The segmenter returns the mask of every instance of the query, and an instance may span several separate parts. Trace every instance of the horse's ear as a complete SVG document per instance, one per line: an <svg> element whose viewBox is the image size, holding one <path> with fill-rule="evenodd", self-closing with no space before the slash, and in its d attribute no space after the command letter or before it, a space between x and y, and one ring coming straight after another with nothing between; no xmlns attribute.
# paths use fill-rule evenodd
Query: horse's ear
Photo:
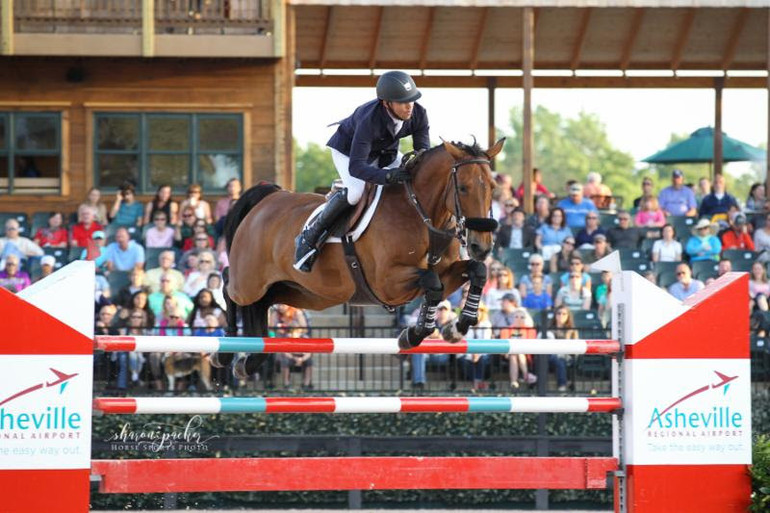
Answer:
<svg viewBox="0 0 770 513"><path fill-rule="evenodd" d="M446 150L455 160L459 160L465 156L465 152L460 148L448 141L443 141L442 139L443 145Z"/></svg>
<svg viewBox="0 0 770 513"><path fill-rule="evenodd" d="M492 159L502 150L505 140L504 136L496 142L492 147L485 151L488 158Z"/></svg>

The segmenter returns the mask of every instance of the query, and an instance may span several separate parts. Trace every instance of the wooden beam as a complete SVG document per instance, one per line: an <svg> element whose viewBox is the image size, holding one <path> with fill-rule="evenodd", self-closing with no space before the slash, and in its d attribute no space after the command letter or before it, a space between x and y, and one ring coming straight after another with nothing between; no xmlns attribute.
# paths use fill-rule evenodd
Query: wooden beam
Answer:
<svg viewBox="0 0 770 513"><path fill-rule="evenodd" d="M634 11L634 16L628 36L623 46L619 67L623 71L627 70L630 62L633 49L635 43L646 11L644 8L639 8Z"/></svg>
<svg viewBox="0 0 770 513"><path fill-rule="evenodd" d="M533 76L534 87L540 89L601 88L641 89L648 88L693 89L714 89L713 77L642 77L564 76L560 77L546 76ZM296 87L363 87L370 88L372 84L371 76L353 75L296 75ZM444 76L429 75L420 77L420 87L443 88L487 88L490 76ZM767 77L728 77L724 86L733 89L765 89L767 85ZM521 76L496 76L497 88L521 88L523 80Z"/></svg>
<svg viewBox="0 0 770 513"><path fill-rule="evenodd" d="M592 8L588 7L583 9L577 36L575 42L569 68L573 71L577 69L580 63L580 59L592 12Z"/></svg>
<svg viewBox="0 0 770 513"><path fill-rule="evenodd" d="M425 27L421 44L419 66L418 64L418 69L425 69L427 61L427 54L432 33L434 21L436 7L428 7L428 19Z"/></svg>
<svg viewBox="0 0 770 513"><path fill-rule="evenodd" d="M2 36L0 40L0 54L5 55L14 55L14 31L13 0L0 0L0 33Z"/></svg>
<svg viewBox="0 0 770 513"><path fill-rule="evenodd" d="M486 30L487 21L490 7L483 7L481 14L481 18L478 25L476 34L471 54L471 57L469 65L469 69L473 71L477 69L479 58L480 49Z"/></svg>
<svg viewBox="0 0 770 513"><path fill-rule="evenodd" d="M334 30L333 30L335 10L335 5L330 5L327 10L327 14L322 45L320 50L318 67L321 69L325 69L327 62L327 53Z"/></svg>
<svg viewBox="0 0 770 513"><path fill-rule="evenodd" d="M730 67L734 59L738 43L745 26L750 11L748 8L744 8L739 11L733 24L723 56L721 65L721 69L726 70Z"/></svg>
<svg viewBox="0 0 770 513"><path fill-rule="evenodd" d="M522 179L524 186L524 203L523 207L526 213L531 214L534 210L532 183L534 162L533 124L532 113L532 91L534 84L532 73L534 62L534 13L532 7L524 7L522 14L522 31L523 39L522 43L523 101L523 131L522 138L523 142L522 163Z"/></svg>
<svg viewBox="0 0 770 513"><path fill-rule="evenodd" d="M672 52L671 65L671 70L678 70L681 63L684 50L687 43L696 13L697 12L695 8L689 8L685 14Z"/></svg>
<svg viewBox="0 0 770 513"><path fill-rule="evenodd" d="M369 61L368 69L374 69L377 61L377 57L379 48L380 38L384 8L383 6L378 6L375 23L375 29L373 32L370 44Z"/></svg>

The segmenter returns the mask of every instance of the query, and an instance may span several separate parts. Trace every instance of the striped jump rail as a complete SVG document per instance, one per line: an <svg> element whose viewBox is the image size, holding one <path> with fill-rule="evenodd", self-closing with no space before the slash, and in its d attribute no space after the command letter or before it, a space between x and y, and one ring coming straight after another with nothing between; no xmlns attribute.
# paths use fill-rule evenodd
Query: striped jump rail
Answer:
<svg viewBox="0 0 770 513"><path fill-rule="evenodd" d="M407 350L399 349L397 338L274 338L244 337L148 336L96 336L95 348L105 351L174 352L209 352L284 353L288 352L354 354L616 354L620 352L620 343L614 340L559 339L475 339L463 340L455 344L440 340L425 340L418 347Z"/></svg>
<svg viewBox="0 0 770 513"><path fill-rule="evenodd" d="M558 413L617 412L623 407L621 399L612 397L598 398L564 397L312 397L308 398L292 397L253 397L233 398L203 397L185 398L161 397L109 398L94 398L93 409L104 414L192 414L281 413L447 413L454 412L477 413Z"/></svg>

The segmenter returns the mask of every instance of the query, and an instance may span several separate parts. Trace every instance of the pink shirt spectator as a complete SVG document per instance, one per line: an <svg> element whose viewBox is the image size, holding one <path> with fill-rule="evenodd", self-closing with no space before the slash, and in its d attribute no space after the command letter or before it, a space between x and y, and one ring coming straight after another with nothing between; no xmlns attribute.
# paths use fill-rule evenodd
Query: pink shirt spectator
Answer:
<svg viewBox="0 0 770 513"><path fill-rule="evenodd" d="M659 209L655 211L645 211L641 210L637 212L634 219L635 225L639 227L649 226L662 227L666 222L665 214Z"/></svg>
<svg viewBox="0 0 770 513"><path fill-rule="evenodd" d="M749 294L751 298L755 298L758 294L762 294L770 298L770 282L764 283L752 280L750 280L749 285Z"/></svg>
<svg viewBox="0 0 770 513"><path fill-rule="evenodd" d="M161 248L172 247L174 243L174 236L175 232L174 229L168 226L162 231L157 228L158 227L153 226L146 231L145 236L145 247L150 248Z"/></svg>
<svg viewBox="0 0 770 513"><path fill-rule="evenodd" d="M20 271L11 276L7 271L0 271L0 287L6 288L13 291L18 292L31 285L31 281L29 276L26 272Z"/></svg>
<svg viewBox="0 0 770 513"><path fill-rule="evenodd" d="M215 221L217 221L221 218L226 216L229 211L231 204L232 198L226 197L216 202L214 216Z"/></svg>

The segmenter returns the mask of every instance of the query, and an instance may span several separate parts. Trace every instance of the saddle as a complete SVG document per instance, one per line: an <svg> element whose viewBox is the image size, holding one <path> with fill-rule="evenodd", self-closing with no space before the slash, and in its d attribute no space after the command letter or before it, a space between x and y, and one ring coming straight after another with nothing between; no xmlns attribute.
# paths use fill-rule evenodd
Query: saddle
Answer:
<svg viewBox="0 0 770 513"><path fill-rule="evenodd" d="M377 195L377 186L371 183L366 183L363 196L359 202L349 212L342 215L340 217L331 229L331 236L341 238L350 233L354 232L360 220L361 221L364 214L374 202ZM343 187L341 180L336 180L332 186L331 190L327 195L327 199L335 192Z"/></svg>

